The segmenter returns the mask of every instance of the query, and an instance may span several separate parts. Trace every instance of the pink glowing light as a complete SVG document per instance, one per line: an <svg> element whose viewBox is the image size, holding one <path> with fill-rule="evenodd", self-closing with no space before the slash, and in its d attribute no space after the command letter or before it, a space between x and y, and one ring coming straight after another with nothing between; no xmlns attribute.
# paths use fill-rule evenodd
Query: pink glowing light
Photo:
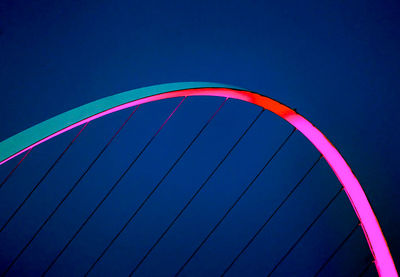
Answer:
<svg viewBox="0 0 400 277"><path fill-rule="evenodd" d="M319 130L303 117L288 107L270 98L248 91L226 88L198 88L194 89L185 89L162 93L123 104L97 114L75 123L41 140L22 150L0 163L1 164L26 151L52 138L78 126L111 113L116 112L134 106L159 100L178 97L199 96L215 96L236 99L255 104L276 114L284 119L300 131L319 151L324 157L341 183L360 221L363 230L371 251L374 257L376 266L379 276L389 277L398 276L394 263L385 239L376 217L364 192L360 184L348 165L340 154L324 135Z"/></svg>

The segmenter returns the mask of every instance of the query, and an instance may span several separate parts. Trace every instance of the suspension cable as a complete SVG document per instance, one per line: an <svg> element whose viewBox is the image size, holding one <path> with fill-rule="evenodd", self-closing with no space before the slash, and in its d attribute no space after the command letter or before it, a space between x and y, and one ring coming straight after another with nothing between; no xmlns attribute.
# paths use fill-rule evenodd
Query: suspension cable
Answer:
<svg viewBox="0 0 400 277"><path fill-rule="evenodd" d="M85 275L86 277L90 273L95 266L102 258L109 249L131 222L136 216L150 198L155 192L161 184L166 178L194 143L203 132L217 114L227 101L228 99L227 97L223 102L209 119L203 126L186 148L180 155L177 159L160 180L157 184L147 196L133 213L120 230L113 238L98 257L92 264L88 270Z"/></svg>
<svg viewBox="0 0 400 277"><path fill-rule="evenodd" d="M109 146L114 139L126 124L132 116L137 110L139 106L137 106L134 110L124 122L122 125L106 144L96 157L90 164L88 167L74 184L71 188L46 219L36 231L29 241L28 241L22 249L7 268L2 274L2 276L5 276L16 262L19 258L25 251L41 231L47 223L54 215L61 206L69 196L74 190L80 182L89 171L96 162Z"/></svg>
<svg viewBox="0 0 400 277"><path fill-rule="evenodd" d="M32 148L28 150L18 163L5 178L0 185L0 190L3 186L8 180L15 171L20 165L22 162L31 151L34 148Z"/></svg>
<svg viewBox="0 0 400 277"><path fill-rule="evenodd" d="M369 270L372 264L373 265L375 262L372 258L368 263L363 269L359 275L357 276L360 277L361 277L365 275Z"/></svg>
<svg viewBox="0 0 400 277"><path fill-rule="evenodd" d="M204 187L215 173L236 147L242 139L263 113L266 109L262 109L260 112L247 128L241 135L239 138L230 149L224 157L218 164L211 173L197 190L192 196L189 200L176 216L171 222L161 235L150 248L135 267L131 272L129 276L133 275L158 244L172 227L175 223L180 217L191 203Z"/></svg>
<svg viewBox="0 0 400 277"><path fill-rule="evenodd" d="M279 210L287 201L305 179L311 172L322 158L321 154L318 158L306 172L302 177L296 184L282 201L264 223L259 228L257 231L251 238L247 243L235 257L231 263L229 265L224 271L221 276L224 276L232 267L239 258L247 249L250 245L256 238L267 225Z"/></svg>
<svg viewBox="0 0 400 277"><path fill-rule="evenodd" d="M327 204L314 219L305 230L299 237L295 242L273 268L269 273L267 276L271 276L272 274L286 258L308 232L312 227L324 213L334 201L340 194L343 190L343 189L342 185L339 190L337 192L330 200Z"/></svg>
<svg viewBox="0 0 400 277"><path fill-rule="evenodd" d="M39 186L45 179L68 150L79 136L88 124L87 122L80 130L77 134L57 158L45 173L39 181L28 194L20 204L2 226L0 229L0 233L4 230L9 223L16 215L19 211L29 199ZM29 152L28 152L20 162L24 159Z"/></svg>
<svg viewBox="0 0 400 277"><path fill-rule="evenodd" d="M315 274L314 277L318 276L322 271L325 267L331 260L336 254L343 246L354 233L358 228L361 225L358 221L357 223L353 228L348 234L345 238L337 247L333 252L323 264L318 270Z"/></svg>
<svg viewBox="0 0 400 277"><path fill-rule="evenodd" d="M247 192L258 178L271 162L284 146L285 145L296 130L296 128L294 128L277 149L253 179L229 208L216 224L202 241L191 255L180 268L176 274L174 276L178 276L197 253L200 249L206 242L209 238L221 224L231 211L238 203L241 199Z"/></svg>

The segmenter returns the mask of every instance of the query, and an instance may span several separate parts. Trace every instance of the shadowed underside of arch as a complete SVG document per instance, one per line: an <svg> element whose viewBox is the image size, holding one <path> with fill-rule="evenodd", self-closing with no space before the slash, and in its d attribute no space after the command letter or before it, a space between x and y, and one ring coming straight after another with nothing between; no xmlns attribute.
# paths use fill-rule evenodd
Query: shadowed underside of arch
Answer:
<svg viewBox="0 0 400 277"><path fill-rule="evenodd" d="M338 151L320 131L306 119L292 109L268 97L237 87L222 84L198 82L188 82L184 83L173 83L153 86L132 90L101 99L68 111L36 125L7 139L0 143L0 165L45 141L85 123L114 112L145 103L169 98L191 96L213 96L237 99L257 105L274 113L287 121L302 133L319 151L324 157L341 183L359 219L375 261L376 267L380 276L398 276L392 257L376 217L360 184L348 165Z"/></svg>

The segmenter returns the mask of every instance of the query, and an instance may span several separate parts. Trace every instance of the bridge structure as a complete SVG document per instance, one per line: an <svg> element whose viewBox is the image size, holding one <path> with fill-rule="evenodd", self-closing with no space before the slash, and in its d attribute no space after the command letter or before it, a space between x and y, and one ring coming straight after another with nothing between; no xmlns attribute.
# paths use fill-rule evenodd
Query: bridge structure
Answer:
<svg viewBox="0 0 400 277"><path fill-rule="evenodd" d="M173 98L181 99L178 104L151 139L111 189L110 193L154 139L170 118L185 100L189 97L211 96L225 99L221 105L188 146L171 168L167 175L174 167L227 101L233 99L244 101L261 107L261 111L220 163L210 175L210 179L241 139L258 119L265 110L272 112L293 126L292 131L265 165L260 172L266 167L294 133L298 131L308 139L320 153L320 157L305 174L304 178L322 157L327 162L342 186L338 192L310 225L299 239L278 262L269 274L271 275L317 220L342 191L345 192L359 221L344 240L343 245L357 228L361 227L373 258L372 262L375 266L380 277L398 276L389 248L374 212L362 187L355 175L340 153L324 135L311 123L295 110L271 98L242 88L223 84L198 82L187 82L158 85L131 90L101 99L68 111L36 125L5 140L0 143L0 166L17 157L21 157L20 161L6 177L0 186L3 186L33 148L57 136L77 127L81 128L77 135L59 158L67 151L89 122L113 113L133 107L134 109L127 120L134 114L139 106L143 104ZM179 275L182 271L243 196L254 182L251 182L227 212L215 226L182 266L175 275ZM208 180L207 179L164 232L132 270L130 275L133 275L199 192ZM161 183L163 178L138 209L92 265L86 274L88 275L112 244L124 230ZM99 204L67 244L47 268L44 274L48 272L83 227L103 202ZM47 222L46 220L33 237L8 266L3 275L7 274L12 267ZM230 265L226 269L222 275L226 275L234 263L252 242L265 226L262 226ZM3 226L1 232L25 203L24 201ZM103 150L105 150L124 125L122 125ZM292 192L292 190L281 204L283 205ZM90 170L91 164L82 177ZM316 274L320 272L326 264L325 263ZM336 250L326 262L335 255ZM59 206L48 218L51 218ZM100 157L101 151L94 161Z"/></svg>

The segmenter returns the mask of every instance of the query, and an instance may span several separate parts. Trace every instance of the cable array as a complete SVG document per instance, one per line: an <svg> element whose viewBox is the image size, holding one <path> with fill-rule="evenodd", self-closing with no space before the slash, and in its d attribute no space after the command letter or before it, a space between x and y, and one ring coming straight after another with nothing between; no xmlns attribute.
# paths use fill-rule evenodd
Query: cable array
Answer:
<svg viewBox="0 0 400 277"><path fill-rule="evenodd" d="M250 239L237 255L235 257L233 260L224 271L221 276L222 276L226 275L239 258L247 249L253 242L256 238L268 224L271 220L277 213L280 209L288 200L291 196L303 182L306 178L311 172L322 158L322 154L318 158L310 167L302 177L296 184L289 192L286 196L275 209L272 213L267 219L259 228L256 232Z"/></svg>
<svg viewBox="0 0 400 277"><path fill-rule="evenodd" d="M88 270L85 274L86 277L92 270L95 266L102 258L110 248L117 239L123 232L143 207L158 188L173 169L183 157L185 154L199 137L217 114L226 102L227 102L228 98L226 98L222 104L218 108L216 111L204 125L177 159L157 184L132 214L119 231L108 244L102 252L92 264Z"/></svg>
<svg viewBox="0 0 400 277"><path fill-rule="evenodd" d="M204 187L224 162L229 156L243 138L248 132L255 123L261 116L265 110L263 108L260 112L250 124L236 141L223 158L217 165L214 169L206 179L190 198L164 231L155 242L148 250L139 262L134 268L128 276L132 276L146 259L154 249L164 237L176 222L188 207L196 197L200 193Z"/></svg>
<svg viewBox="0 0 400 277"><path fill-rule="evenodd" d="M155 133L145 145L138 154L132 161L129 165L113 185L102 198L80 226L67 243L63 248L57 255L50 264L42 275L43 276L47 274L47 273L56 262L58 259L64 252L81 231L94 215L101 206L111 194L118 185L145 151L154 140L172 116L180 106L186 98L185 96L178 104L159 128Z"/></svg>
<svg viewBox="0 0 400 277"><path fill-rule="evenodd" d="M308 226L305 230L292 245L285 254L275 265L271 271L269 272L267 276L271 276L273 273L287 257L291 252L298 244L308 232L312 227L325 212L339 195L343 191L343 187L340 187L340 188L336 193L324 207L320 212Z"/></svg>
<svg viewBox="0 0 400 277"><path fill-rule="evenodd" d="M53 163L41 178L38 182L28 194L20 204L2 226L0 229L0 233L4 230L9 223L16 215L19 211L30 198L35 191L36 191L39 186L46 178L56 165L61 159L67 151L72 145L86 127L88 123L86 123L80 130L78 133L56 159ZM31 148L21 160L19 164L17 166L19 165L26 156L31 150Z"/></svg>
<svg viewBox="0 0 400 277"><path fill-rule="evenodd" d="M34 234L17 255L2 274L2 276L5 276L16 262L19 258L25 251L45 226L56 213L61 206L69 196L75 189L84 177L89 171L109 146L114 139L126 124L132 116L137 110L138 105L117 131L98 154L94 160L92 161L88 167L78 179L62 199L45 220L35 232Z"/></svg>
<svg viewBox="0 0 400 277"><path fill-rule="evenodd" d="M284 146L289 140L296 130L295 128L294 128L273 154L259 171L255 177L253 179L241 193L234 202L227 210L225 213L202 241L191 255L183 264L175 275L176 276L178 276L201 248L220 225L228 215L239 202L242 198L252 186L258 178L267 167L281 150Z"/></svg>

